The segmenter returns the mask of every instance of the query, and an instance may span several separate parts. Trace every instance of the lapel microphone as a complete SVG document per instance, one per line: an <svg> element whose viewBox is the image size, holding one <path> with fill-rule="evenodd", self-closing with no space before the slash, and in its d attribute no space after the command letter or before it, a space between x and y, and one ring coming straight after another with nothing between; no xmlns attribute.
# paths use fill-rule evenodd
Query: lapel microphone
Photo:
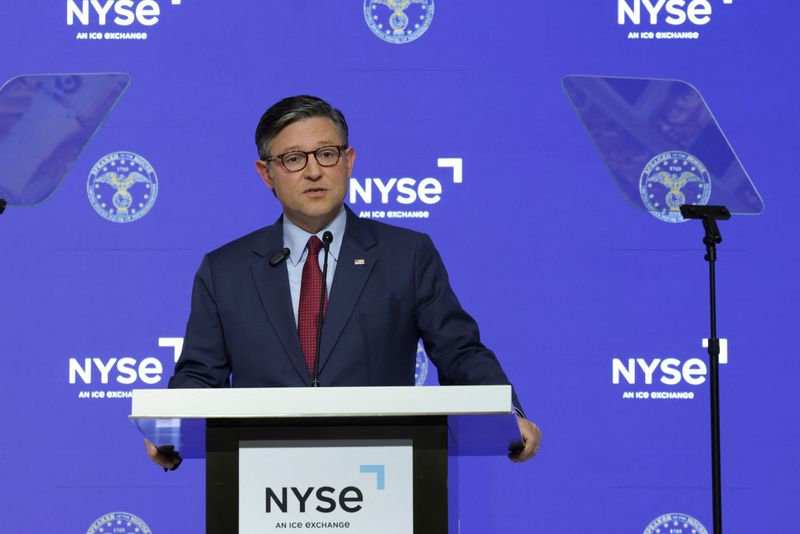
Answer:
<svg viewBox="0 0 800 534"><path fill-rule="evenodd" d="M276 267L277 266L284 261L290 256L290 248L283 248L271 256L269 262L272 267Z"/></svg>
<svg viewBox="0 0 800 534"><path fill-rule="evenodd" d="M329 248L333 238L331 231L325 231L322 236L322 240L324 251L323 269L322 278L322 288L320 296L320 302L318 319L317 324L316 351L316 355L314 365L313 379L311 383L312 387L321 387L318 379L319 371L319 365L322 327L324 316L325 300L325 296L327 292L327 275Z"/></svg>

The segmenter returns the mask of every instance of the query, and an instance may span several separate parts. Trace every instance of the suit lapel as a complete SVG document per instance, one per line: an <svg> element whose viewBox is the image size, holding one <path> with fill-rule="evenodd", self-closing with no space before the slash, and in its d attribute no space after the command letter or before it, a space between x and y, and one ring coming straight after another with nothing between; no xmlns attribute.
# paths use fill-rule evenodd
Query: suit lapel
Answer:
<svg viewBox="0 0 800 534"><path fill-rule="evenodd" d="M346 227L338 259L331 293L323 327L320 352L320 372L321 372L350 317L376 262L377 256L372 248L375 244L375 237L350 209L345 206L347 217Z"/></svg>
<svg viewBox="0 0 800 534"><path fill-rule="evenodd" d="M254 254L250 267L251 273L263 307L270 322L285 351L301 378L306 384L310 383L301 348L299 343L292 305L286 262L274 267L269 262L270 257L278 251L283 248L282 218L277 223L267 228L264 237L253 250ZM277 355L263 355L267 359Z"/></svg>

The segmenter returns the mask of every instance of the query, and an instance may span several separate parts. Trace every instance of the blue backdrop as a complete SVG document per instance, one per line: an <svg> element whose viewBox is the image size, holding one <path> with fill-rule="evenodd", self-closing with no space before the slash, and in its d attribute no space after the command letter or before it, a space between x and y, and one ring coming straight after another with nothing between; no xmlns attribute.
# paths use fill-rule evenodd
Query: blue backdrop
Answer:
<svg viewBox="0 0 800 534"><path fill-rule="evenodd" d="M127 419L129 399L107 393L165 386L174 362L173 349L160 339L183 336L194 272L205 252L277 219L280 207L254 171L254 128L265 108L285 95L318 94L344 111L358 155L353 176L361 192L348 198L355 211L429 233L439 248L463 305L480 323L484 342L498 354L528 413L544 430L543 446L536 460L518 466L497 457L460 460L461 532L643 532L664 513L681 513L711 528L708 382L665 384L657 367L650 385L640 369L631 380L613 370L633 358L651 366L656 359L707 360L700 341L708 335L707 276L699 223L667 224L625 203L560 86L562 75L580 73L685 79L700 89L766 202L765 212L723 222L718 271L719 333L729 341L729 363L720 368L724 523L729 533L791 532L800 495L797 352L792 336L800 303L795 201L800 195L792 164L800 148L792 126L800 121L800 110L794 100L800 5L792 1L699 0L670 3L655 15L639 0L456 2L441 0L410 4L406 31L386 36L391 10L377 2L130 0L29 0L0 6L0 81L24 73L128 71L133 83L53 197L36 209L9 209L0 219L2 302L0 306L0 348L5 378L0 398L5 439L0 442L2 532L25 532L46 528L83 533L102 515L122 511L138 516L155 533L198 533L204 529L204 464L194 460L167 475L148 461L140 436ZM96 161L118 151L145 157L158 177L158 196L150 211L132 223L114 223L98 215L87 198L87 180ZM636 398L655 391L692 393L683 399ZM678 38L642 38L649 32L681 32ZM461 182L455 169L439 158L461 159ZM143 360L152 372L143 378L137 371ZM386 184L406 177L403 191ZM94 6L111 9L103 19Z"/></svg>

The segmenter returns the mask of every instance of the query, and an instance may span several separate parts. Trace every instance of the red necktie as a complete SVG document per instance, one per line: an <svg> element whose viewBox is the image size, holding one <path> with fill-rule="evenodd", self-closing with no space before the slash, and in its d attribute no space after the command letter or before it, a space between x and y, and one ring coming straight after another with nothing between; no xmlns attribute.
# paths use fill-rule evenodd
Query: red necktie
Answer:
<svg viewBox="0 0 800 534"><path fill-rule="evenodd" d="M298 330L300 342L309 376L313 376L317 342L317 323L319 316L320 295L322 290L323 282L318 256L322 246L321 240L313 234L307 244L308 254L303 268L298 316ZM327 295L326 293L324 307L327 308Z"/></svg>

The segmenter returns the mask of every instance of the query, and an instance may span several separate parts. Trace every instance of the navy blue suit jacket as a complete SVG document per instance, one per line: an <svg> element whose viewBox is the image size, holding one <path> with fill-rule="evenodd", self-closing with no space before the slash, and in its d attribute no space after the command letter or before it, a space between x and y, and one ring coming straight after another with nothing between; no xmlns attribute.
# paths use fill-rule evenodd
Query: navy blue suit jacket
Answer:
<svg viewBox="0 0 800 534"><path fill-rule="evenodd" d="M322 386L381 386L414 384L417 341L421 338L432 362L437 366L440 384L509 384L507 378L493 353L480 342L477 324L460 305L449 284L444 265L430 238L425 234L359 218L347 208L347 221L321 336L319 380ZM206 255L196 275L183 349L169 387L254 387L305 386L310 384L295 324L286 265L270 266L269 258L283 248L282 221L245 236Z"/></svg>

